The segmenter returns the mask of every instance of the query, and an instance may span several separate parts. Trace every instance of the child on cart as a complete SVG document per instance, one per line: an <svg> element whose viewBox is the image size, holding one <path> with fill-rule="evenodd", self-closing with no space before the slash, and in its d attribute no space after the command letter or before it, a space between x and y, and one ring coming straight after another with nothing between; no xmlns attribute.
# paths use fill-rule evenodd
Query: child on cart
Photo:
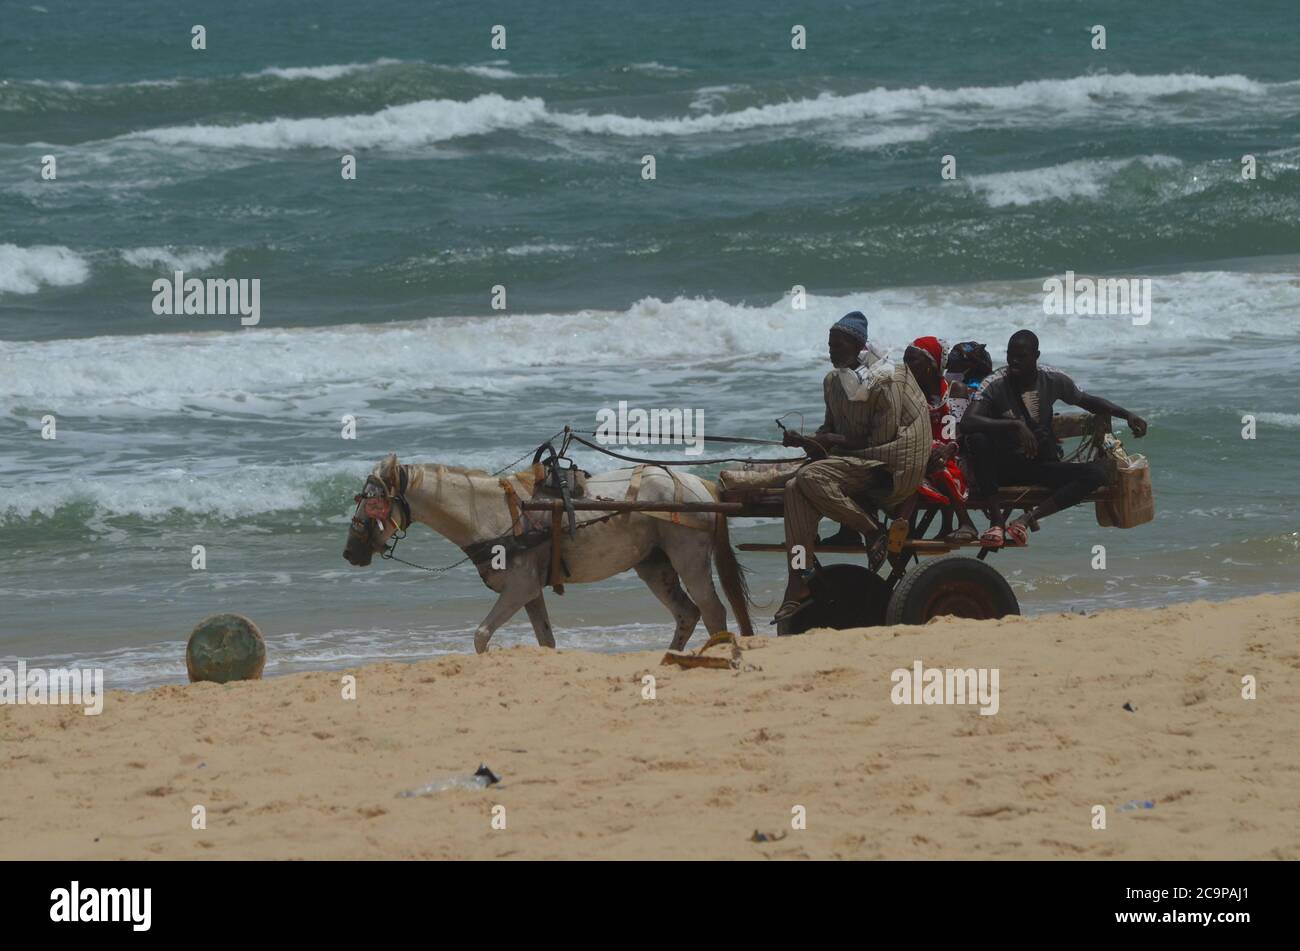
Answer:
<svg viewBox="0 0 1300 951"><path fill-rule="evenodd" d="M950 381L946 377L948 347L935 336L923 336L914 340L904 353L904 361L921 388L928 404L932 434L932 445L924 479L918 491L923 498L944 506L940 537L953 542L974 542L980 535L965 506L968 495L966 482L957 460L957 417L949 400ZM952 531L951 519L955 515L959 526Z"/></svg>

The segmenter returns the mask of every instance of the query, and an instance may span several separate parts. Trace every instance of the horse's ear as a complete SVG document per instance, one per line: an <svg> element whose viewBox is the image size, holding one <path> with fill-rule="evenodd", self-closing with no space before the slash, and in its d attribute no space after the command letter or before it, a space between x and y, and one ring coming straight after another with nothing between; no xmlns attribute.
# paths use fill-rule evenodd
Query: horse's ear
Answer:
<svg viewBox="0 0 1300 951"><path fill-rule="evenodd" d="M398 459L395 453L390 453L379 465L380 476L386 484L391 487L398 485L399 477L399 466Z"/></svg>

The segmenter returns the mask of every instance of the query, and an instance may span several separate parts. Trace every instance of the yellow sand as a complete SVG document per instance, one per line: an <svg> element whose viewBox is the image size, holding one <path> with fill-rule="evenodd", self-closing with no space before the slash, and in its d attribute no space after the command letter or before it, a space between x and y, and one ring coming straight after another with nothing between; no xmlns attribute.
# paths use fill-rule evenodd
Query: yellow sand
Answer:
<svg viewBox="0 0 1300 951"><path fill-rule="evenodd" d="M357 700L341 699L340 673L311 673L227 686L205 684L109 695L99 718L65 707L0 707L0 858L557 858L1300 858L1300 593L1165 608L986 622L946 620L927 625L746 640L742 671L682 670L659 666L659 653L604 655L528 648L358 669ZM920 659L926 666L995 667L1000 670L1000 712L982 717L975 707L893 705L889 672ZM396 796L439 775L471 772L483 760L505 778L499 787L416 798ZM1107 806L1107 829L1092 829L1092 806ZM657 700L642 699L644 674L657 677ZM192 807L206 806L207 829L191 829ZM1244 675L1257 678L1258 699L1241 698ZM1152 810L1119 812L1118 804L1153 799ZM806 830L790 828L795 805L806 807ZM506 829L492 829L492 808L504 805ZM780 839L751 842L755 829Z"/></svg>

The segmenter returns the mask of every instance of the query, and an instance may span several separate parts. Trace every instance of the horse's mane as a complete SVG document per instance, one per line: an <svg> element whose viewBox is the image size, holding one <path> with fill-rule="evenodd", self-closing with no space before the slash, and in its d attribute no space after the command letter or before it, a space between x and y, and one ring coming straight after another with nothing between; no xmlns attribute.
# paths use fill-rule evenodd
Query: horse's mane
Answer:
<svg viewBox="0 0 1300 951"><path fill-rule="evenodd" d="M468 478L493 477L486 470L441 463L396 463L409 474L411 489L423 484L426 473L436 472L442 470L451 474L462 475ZM377 463L372 471L372 475L378 476L383 482L385 467L391 462L396 462L395 457L391 455Z"/></svg>

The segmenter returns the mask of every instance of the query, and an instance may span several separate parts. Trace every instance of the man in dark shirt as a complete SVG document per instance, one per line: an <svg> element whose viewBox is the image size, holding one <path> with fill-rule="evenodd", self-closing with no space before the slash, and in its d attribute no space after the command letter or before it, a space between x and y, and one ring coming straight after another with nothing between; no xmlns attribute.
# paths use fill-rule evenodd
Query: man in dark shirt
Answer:
<svg viewBox="0 0 1300 951"><path fill-rule="evenodd" d="M1026 329L1013 334L1007 348L1007 366L986 378L960 422L963 444L982 497L991 498L1002 484L1045 485L1055 492L1035 509L1006 525L1000 507L992 507L992 527L980 537L987 547L1027 544L1028 530L1037 530L1039 519L1076 504L1106 481L1106 472L1099 463L1061 463L1059 447L1052 430L1053 405L1058 399L1092 413L1125 419L1134 435L1141 438L1147 431L1147 423L1140 417L1104 399L1081 391L1070 377L1062 371L1037 363L1040 355L1038 337Z"/></svg>

